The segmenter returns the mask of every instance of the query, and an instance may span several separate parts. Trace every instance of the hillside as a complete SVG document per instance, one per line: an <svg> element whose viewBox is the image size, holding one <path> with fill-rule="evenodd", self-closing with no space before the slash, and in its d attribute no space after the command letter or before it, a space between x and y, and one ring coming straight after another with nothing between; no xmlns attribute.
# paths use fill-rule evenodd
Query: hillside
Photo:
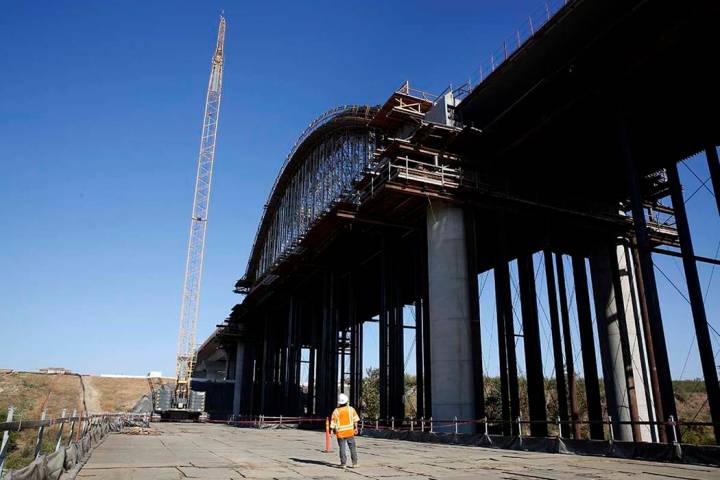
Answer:
<svg viewBox="0 0 720 480"><path fill-rule="evenodd" d="M26 372L0 373L0 420L5 421L8 406L15 407L14 419L39 419L44 409L49 417L60 417L64 408L70 416L75 408L78 412L110 412L131 410L144 395L150 394L150 384L148 378L121 378L92 376L72 374L54 375ZM16 468L30 462L36 431L29 430L11 434L11 450L7 463L7 468ZM152 379L153 389L168 379ZM46 440L56 436L54 427L51 434L46 435ZM49 440L44 447L44 451L53 448Z"/></svg>

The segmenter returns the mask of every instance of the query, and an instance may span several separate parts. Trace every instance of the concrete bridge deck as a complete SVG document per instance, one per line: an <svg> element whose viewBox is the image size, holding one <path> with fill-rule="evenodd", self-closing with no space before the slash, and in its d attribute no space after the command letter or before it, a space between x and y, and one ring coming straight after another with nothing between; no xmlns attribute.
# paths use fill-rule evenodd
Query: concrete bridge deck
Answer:
<svg viewBox="0 0 720 480"><path fill-rule="evenodd" d="M618 480L628 478L718 479L720 470L716 468L601 458L546 454L363 438L358 439L358 450L361 466L357 469L344 472L337 467L338 461L335 443L333 454L322 453L323 435L317 432L290 430L268 430L240 429L216 424L154 424L152 428L159 434L146 436L113 434L94 451L90 460L78 474L78 479L171 479L194 478L229 479L252 478L301 478L442 479L567 479L574 478Z"/></svg>

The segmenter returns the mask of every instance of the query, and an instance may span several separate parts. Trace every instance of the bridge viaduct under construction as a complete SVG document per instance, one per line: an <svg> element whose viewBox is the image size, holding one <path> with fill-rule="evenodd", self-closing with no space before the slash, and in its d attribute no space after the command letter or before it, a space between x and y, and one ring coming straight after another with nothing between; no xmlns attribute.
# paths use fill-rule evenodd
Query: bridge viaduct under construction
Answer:
<svg viewBox="0 0 720 480"><path fill-rule="evenodd" d="M517 434L520 427L532 436L545 437L558 420L548 416L548 394L556 398L559 421L567 436L606 439L608 422L617 440L671 443L679 435L671 421L678 419L667 351L674 347L664 328L669 319L661 313L653 255L673 255L682 258L694 329L716 439L720 440L720 389L697 263L719 261L695 255L677 164L692 155L705 151L720 213L720 168L716 147L720 141L720 75L716 69L718 1L687 2L575 0L564 2L540 25L529 22L527 35L505 43L479 81L432 96L405 83L378 106L343 106L324 113L302 133L284 163L265 205L245 274L234 288L245 297L205 344L224 352L233 384L233 415L328 416L340 391L348 392L353 405L360 405L363 369L363 324L376 321L379 329L379 424L401 423L405 417L405 364L414 362L417 418L478 420L487 417L481 345L488 341L480 327L478 275L490 271L494 281L502 413L493 423L503 435ZM546 382L542 351L550 347L554 382ZM539 309L538 279L545 281L547 313ZM539 330L547 314L552 345L546 345ZM587 400L587 417L578 416L579 388ZM521 418L521 398L526 398L529 418ZM415 343L412 358L404 345L409 335ZM461 432L476 428L472 423L462 423Z"/></svg>

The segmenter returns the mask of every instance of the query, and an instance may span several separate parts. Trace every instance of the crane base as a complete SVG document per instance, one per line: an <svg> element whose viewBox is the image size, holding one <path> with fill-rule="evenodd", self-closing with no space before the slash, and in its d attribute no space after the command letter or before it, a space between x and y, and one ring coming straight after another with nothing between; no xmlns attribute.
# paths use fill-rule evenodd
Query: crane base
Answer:
<svg viewBox="0 0 720 480"><path fill-rule="evenodd" d="M196 411L192 411L184 409L168 409L160 412L161 417L161 421L184 422L198 422L200 418L201 412Z"/></svg>

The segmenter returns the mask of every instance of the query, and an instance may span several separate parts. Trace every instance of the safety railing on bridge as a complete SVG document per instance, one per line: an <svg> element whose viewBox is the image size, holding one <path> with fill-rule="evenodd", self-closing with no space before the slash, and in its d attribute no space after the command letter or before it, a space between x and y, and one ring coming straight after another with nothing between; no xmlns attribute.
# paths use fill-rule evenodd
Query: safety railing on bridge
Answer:
<svg viewBox="0 0 720 480"><path fill-rule="evenodd" d="M149 426L150 415L145 413L117 413L79 414L75 409L69 416L64 409L59 417L49 419L46 411L42 412L40 419L27 419L15 414L15 408L10 406L7 411L5 421L0 423L0 431L2 438L0 445L0 479L23 478L41 479L46 478L57 478L64 471L70 470L87 459L92 449L111 431L118 431L127 425ZM30 464L17 470L8 469L7 461L14 443L18 440L17 435L29 431L37 431L30 445L25 445L24 450L31 449L28 453Z"/></svg>
<svg viewBox="0 0 720 480"><path fill-rule="evenodd" d="M463 175L462 170L441 164L435 164L414 160L406 156L391 159L385 158L375 163L367 169L365 179L358 184L358 189L355 195L356 203L360 203L369 197L374 196L381 186L387 182L398 181L406 184L413 183L443 189L456 189L470 181L474 186L477 181L474 175L467 178Z"/></svg>
<svg viewBox="0 0 720 480"><path fill-rule="evenodd" d="M478 67L470 76L467 82L454 90L454 95L460 98L464 96L490 76L494 71L524 44L535 36L550 19L567 5L572 3L572 0L549 0L544 2L533 12L527 18L526 22L517 28L512 34L505 38L502 42Z"/></svg>

